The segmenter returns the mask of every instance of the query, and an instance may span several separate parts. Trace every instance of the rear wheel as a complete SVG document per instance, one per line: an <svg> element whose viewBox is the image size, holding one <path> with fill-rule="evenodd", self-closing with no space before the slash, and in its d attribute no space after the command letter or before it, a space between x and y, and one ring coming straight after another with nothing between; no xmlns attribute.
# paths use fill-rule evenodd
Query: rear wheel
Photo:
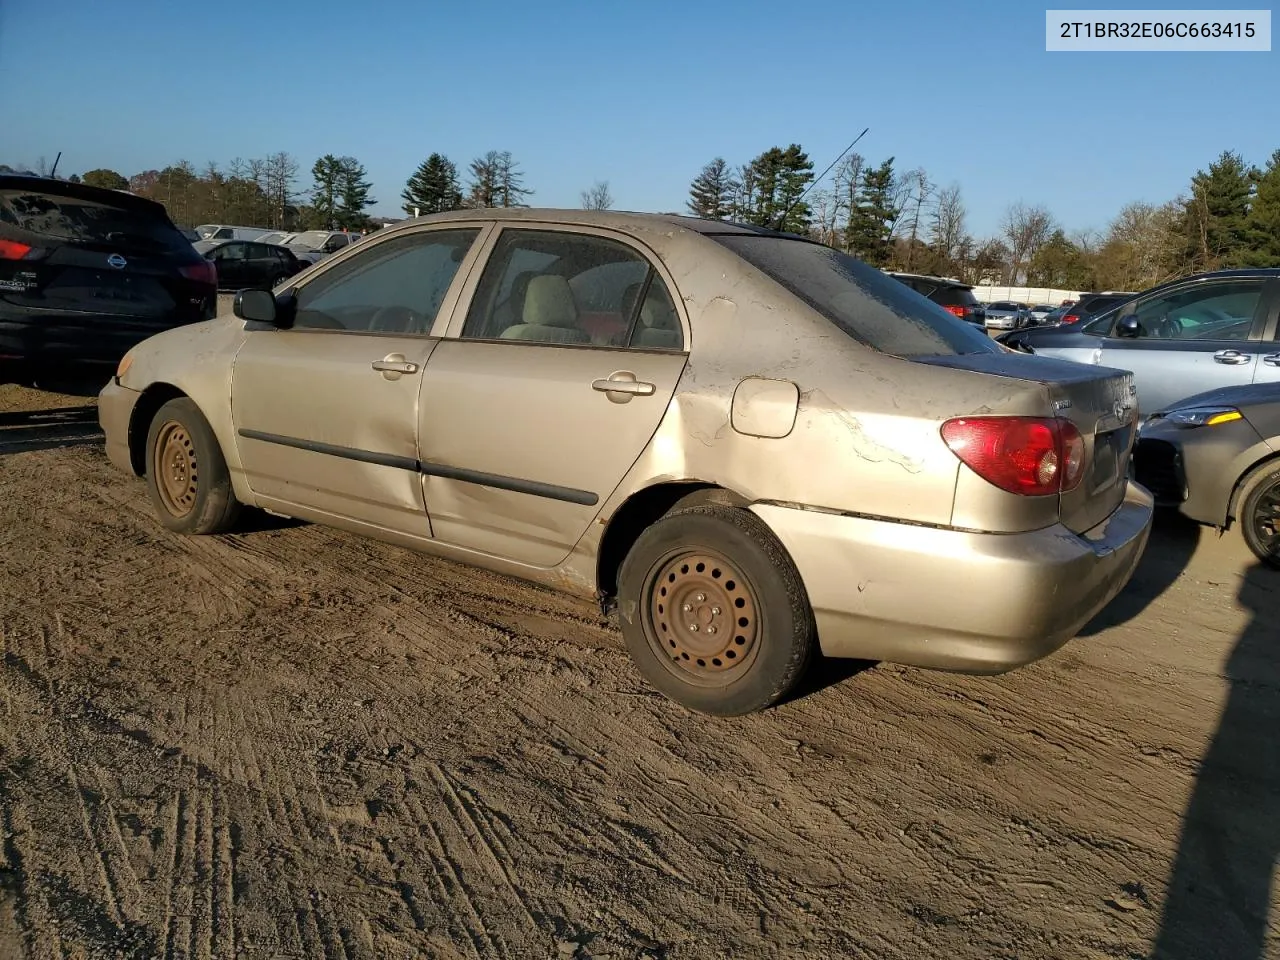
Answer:
<svg viewBox="0 0 1280 960"><path fill-rule="evenodd" d="M165 402L153 419L148 432L146 451L146 478L152 502L161 523L170 530L191 535L216 534L230 529L239 515L240 505L234 496L228 469L213 431L193 401L184 397Z"/></svg>
<svg viewBox="0 0 1280 960"><path fill-rule="evenodd" d="M631 656L646 679L669 698L701 712L733 716L764 709L792 691L808 664L816 635L805 587L785 551L764 522L748 511L713 502L674 510L642 532L623 563L619 578L619 606L623 632Z"/></svg>
<svg viewBox="0 0 1280 960"><path fill-rule="evenodd" d="M1244 540L1253 553L1264 563L1280 570L1280 461L1272 461L1249 474L1242 483L1239 514L1238 518Z"/></svg>

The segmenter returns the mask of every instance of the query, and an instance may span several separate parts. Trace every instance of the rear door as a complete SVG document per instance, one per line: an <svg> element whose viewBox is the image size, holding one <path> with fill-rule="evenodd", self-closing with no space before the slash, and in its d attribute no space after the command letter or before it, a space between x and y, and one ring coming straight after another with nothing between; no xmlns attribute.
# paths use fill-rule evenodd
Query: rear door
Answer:
<svg viewBox="0 0 1280 960"><path fill-rule="evenodd" d="M1117 312L1109 335L1102 338L1100 364L1133 372L1141 414L1150 414L1191 395L1218 388L1252 383L1265 345L1260 339L1267 314L1267 279L1248 277L1199 281L1173 287L1134 301ZM1117 336L1122 318L1136 316L1140 330L1138 337Z"/></svg>
<svg viewBox="0 0 1280 960"><path fill-rule="evenodd" d="M567 556L657 431L686 362L686 328L669 278L650 254L628 239L588 228L503 227L474 289L464 323L461 315L429 359L420 405L420 449L425 495L436 540L539 567L553 566Z"/></svg>

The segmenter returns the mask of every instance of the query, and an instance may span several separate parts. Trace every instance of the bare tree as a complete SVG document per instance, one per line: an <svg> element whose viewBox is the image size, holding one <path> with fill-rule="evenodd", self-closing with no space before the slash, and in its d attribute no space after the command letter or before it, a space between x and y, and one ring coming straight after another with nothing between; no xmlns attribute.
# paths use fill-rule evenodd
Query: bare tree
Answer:
<svg viewBox="0 0 1280 960"><path fill-rule="evenodd" d="M264 163L263 178L265 182L265 192L268 205L268 226L277 228L285 226L287 210L295 196L294 185L299 172L299 164L288 152L280 151L267 157Z"/></svg>
<svg viewBox="0 0 1280 960"><path fill-rule="evenodd" d="M865 158L853 152L837 165L832 182L833 209L831 214L834 221L841 226L840 232L847 236L852 212L856 208L866 166Z"/></svg>
<svg viewBox="0 0 1280 960"><path fill-rule="evenodd" d="M918 254L917 248L922 232L922 213L925 206L932 199L935 189L923 167L904 172L897 179L894 207L901 212L894 224L893 239L904 241L906 249L903 263L906 270L911 270Z"/></svg>
<svg viewBox="0 0 1280 960"><path fill-rule="evenodd" d="M1001 224L1002 235L1009 252L1006 284L1015 285L1035 254L1054 232L1055 224L1049 211L1043 206L1029 206L1019 201L1007 208Z"/></svg>
<svg viewBox="0 0 1280 960"><path fill-rule="evenodd" d="M965 230L966 211L958 184L954 183L937 191L936 200L931 209L928 236L935 262L935 269L951 272L967 258L972 241L965 246L966 237Z"/></svg>
<svg viewBox="0 0 1280 960"><path fill-rule="evenodd" d="M811 232L816 239L829 246L836 246L842 206L838 195L831 189L824 188L813 191L807 200L813 217Z"/></svg>
<svg viewBox="0 0 1280 960"><path fill-rule="evenodd" d="M592 187L581 192L581 205L584 210L609 210L613 203L608 181L597 181Z"/></svg>

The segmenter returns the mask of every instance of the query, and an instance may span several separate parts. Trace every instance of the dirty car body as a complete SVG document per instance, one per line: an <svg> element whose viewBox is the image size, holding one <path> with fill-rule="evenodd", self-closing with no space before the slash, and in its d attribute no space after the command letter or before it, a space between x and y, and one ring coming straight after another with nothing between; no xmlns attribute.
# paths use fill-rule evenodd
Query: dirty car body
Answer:
<svg viewBox="0 0 1280 960"><path fill-rule="evenodd" d="M617 613L632 656L655 687L695 709L737 714L773 703L795 684L811 651L975 673L999 673L1045 656L1070 639L1128 581L1148 538L1152 499L1126 477L1136 427L1131 378L1122 372L1018 354L862 262L804 239L737 225L672 216L570 211L455 211L384 230L309 270L284 290L242 292L234 315L155 338L131 352L99 400L108 454L117 466L146 476L163 523L188 533L223 530L234 502L343 528L591 597ZM226 482L217 498L193 485L172 430L194 441L206 482ZM971 585L1000 582L998 597Z"/></svg>

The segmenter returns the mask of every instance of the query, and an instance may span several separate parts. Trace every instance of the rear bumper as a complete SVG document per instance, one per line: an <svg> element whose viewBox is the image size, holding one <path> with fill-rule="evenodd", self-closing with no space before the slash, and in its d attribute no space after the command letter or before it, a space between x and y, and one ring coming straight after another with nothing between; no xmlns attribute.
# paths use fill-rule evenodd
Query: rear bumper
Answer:
<svg viewBox="0 0 1280 960"><path fill-rule="evenodd" d="M967 533L769 505L752 507L786 546L802 577L815 615L822 652L827 656L886 661L956 672L996 675L1045 657L1064 645L1126 585L1140 560L1150 532L1154 501L1144 489L1130 482L1122 505L1095 528L1079 536L1060 525L1025 534Z"/></svg>
<svg viewBox="0 0 1280 960"><path fill-rule="evenodd" d="M111 463L118 468L131 474L135 473L130 450L130 428L134 410L141 393L122 386L113 377L99 394L98 405L99 422L105 437L105 451Z"/></svg>

